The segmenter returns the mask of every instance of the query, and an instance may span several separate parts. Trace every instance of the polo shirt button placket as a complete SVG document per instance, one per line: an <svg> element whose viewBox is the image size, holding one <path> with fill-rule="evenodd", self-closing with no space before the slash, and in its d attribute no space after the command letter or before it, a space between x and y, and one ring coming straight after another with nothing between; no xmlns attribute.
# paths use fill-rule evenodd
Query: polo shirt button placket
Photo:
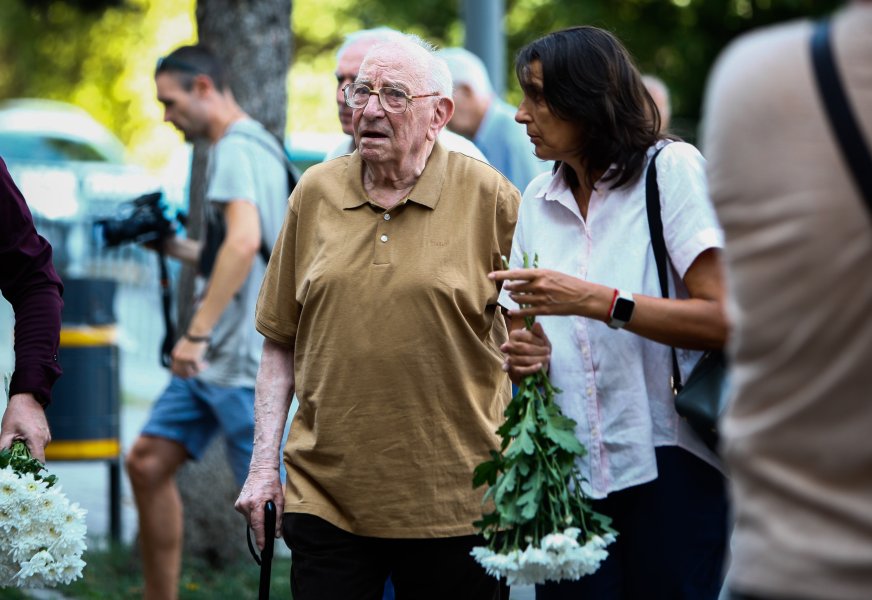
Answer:
<svg viewBox="0 0 872 600"><path fill-rule="evenodd" d="M376 241L374 259L374 264L386 264L390 263L391 253L390 247L388 243L391 239L391 235L390 230L392 226L391 222L392 216L389 212L383 212L378 218L376 230Z"/></svg>

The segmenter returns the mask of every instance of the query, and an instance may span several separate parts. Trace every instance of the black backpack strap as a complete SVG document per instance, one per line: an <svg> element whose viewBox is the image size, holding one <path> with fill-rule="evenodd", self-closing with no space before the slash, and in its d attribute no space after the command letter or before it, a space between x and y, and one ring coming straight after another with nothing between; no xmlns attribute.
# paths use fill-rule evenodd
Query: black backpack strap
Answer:
<svg viewBox="0 0 872 600"><path fill-rule="evenodd" d="M293 191L299 179L300 175L298 171L291 161L290 158L284 150L284 146L280 138L273 136L278 147L274 147L261 137L248 132L235 129L231 129L224 135L235 135L244 137L259 144L273 155L284 167L287 173L288 189L289 194ZM268 263L271 255L271 250L263 238L259 250L259 254L266 264Z"/></svg>
<svg viewBox="0 0 872 600"><path fill-rule="evenodd" d="M646 173L646 205L649 228L653 251L657 268L662 297L669 298L669 292L667 268L667 253L663 231L661 212L659 188L657 183L656 158L665 146L663 146L652 155ZM673 346L671 351L673 375L671 384L674 392L676 393L682 388L681 377L676 354Z"/></svg>
<svg viewBox="0 0 872 600"><path fill-rule="evenodd" d="M850 168L854 179L872 214L872 158L842 85L833 54L831 40L831 23L828 19L817 23L811 39L812 62L819 92L823 101L832 128L840 146L843 156Z"/></svg>

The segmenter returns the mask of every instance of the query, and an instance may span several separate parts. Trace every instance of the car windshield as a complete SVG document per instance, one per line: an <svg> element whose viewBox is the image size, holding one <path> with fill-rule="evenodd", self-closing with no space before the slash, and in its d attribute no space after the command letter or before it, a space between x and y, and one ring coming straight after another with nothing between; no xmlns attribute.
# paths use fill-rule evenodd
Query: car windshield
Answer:
<svg viewBox="0 0 872 600"><path fill-rule="evenodd" d="M63 161L107 162L107 158L91 146L78 141L57 137L11 132L0 132L0 155L6 160L22 160L48 162Z"/></svg>

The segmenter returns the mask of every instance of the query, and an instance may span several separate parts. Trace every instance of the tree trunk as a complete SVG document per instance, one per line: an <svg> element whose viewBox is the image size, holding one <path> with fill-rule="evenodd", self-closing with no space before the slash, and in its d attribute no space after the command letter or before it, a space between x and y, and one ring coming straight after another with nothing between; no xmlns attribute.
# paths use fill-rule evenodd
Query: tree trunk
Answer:
<svg viewBox="0 0 872 600"><path fill-rule="evenodd" d="M284 138L287 109L287 75L290 64L292 39L290 26L291 0L199 0L196 12L200 40L209 46L223 59L235 97L245 111L275 135Z"/></svg>
<svg viewBox="0 0 872 600"><path fill-rule="evenodd" d="M208 46L222 59L234 94L241 107L253 118L261 122L273 134L284 139L288 101L287 94L287 76L291 58L291 0L198 0L196 14L200 41ZM178 481L185 509L185 556L199 556L218 568L237 560L247 552L244 519L232 509L238 490L224 456L224 439L218 436L199 463L189 463L179 472ZM191 179L189 236L199 238L202 232L201 215L205 192L205 172L207 144L195 144ZM193 273L186 269L179 284L180 298L191 298ZM181 301L179 305L179 323L186 325L190 317L190 302Z"/></svg>

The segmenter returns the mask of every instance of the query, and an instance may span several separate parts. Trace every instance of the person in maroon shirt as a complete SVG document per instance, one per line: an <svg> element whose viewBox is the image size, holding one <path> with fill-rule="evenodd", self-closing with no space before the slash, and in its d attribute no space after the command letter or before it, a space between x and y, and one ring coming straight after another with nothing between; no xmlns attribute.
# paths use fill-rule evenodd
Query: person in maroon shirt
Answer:
<svg viewBox="0 0 872 600"><path fill-rule="evenodd" d="M9 400L0 425L0 448L7 448L16 440L24 440L32 455L44 462L46 446L51 438L43 408L51 401L51 387L61 373L57 358L60 335L63 285L53 266L51 245L37 233L31 214L21 193L13 181L3 160L0 157L0 290L12 306L15 314L14 339L15 369L10 382Z"/></svg>

